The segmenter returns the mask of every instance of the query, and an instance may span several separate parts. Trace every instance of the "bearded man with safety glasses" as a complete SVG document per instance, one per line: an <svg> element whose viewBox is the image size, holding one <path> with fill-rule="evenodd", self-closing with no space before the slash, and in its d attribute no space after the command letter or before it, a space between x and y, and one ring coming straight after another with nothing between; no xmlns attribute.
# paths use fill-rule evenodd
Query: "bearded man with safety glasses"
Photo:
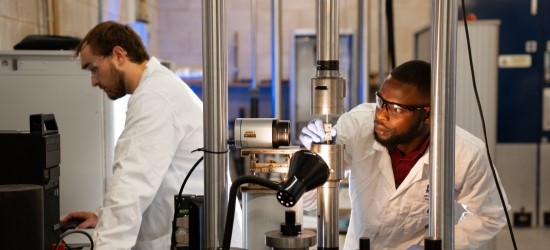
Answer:
<svg viewBox="0 0 550 250"><path fill-rule="evenodd" d="M350 222L346 237L344 249L357 249L360 237L370 237L371 249L421 249L429 227L429 187L430 165L429 161L431 94L431 65L423 61L413 60L396 67L385 80L376 93L376 103L367 103L361 104L341 116L332 130L333 141L339 144L345 144L345 166L349 181L349 192L351 200L351 213ZM455 140L455 202L461 205L466 211L455 225L454 232L455 249L476 249L494 237L507 222L499 197L483 141L457 126ZM302 131L300 138L305 147L309 149L312 143L323 143L325 134L323 123L320 119L313 119ZM305 196L304 205L306 210L316 208L315 194L309 193Z"/></svg>

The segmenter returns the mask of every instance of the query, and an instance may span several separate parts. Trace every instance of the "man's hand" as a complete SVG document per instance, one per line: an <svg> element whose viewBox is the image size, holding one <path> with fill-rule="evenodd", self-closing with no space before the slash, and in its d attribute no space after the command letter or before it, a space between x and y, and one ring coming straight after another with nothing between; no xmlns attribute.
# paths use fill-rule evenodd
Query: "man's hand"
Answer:
<svg viewBox="0 0 550 250"><path fill-rule="evenodd" d="M299 137L300 140L305 147L309 150L312 142L320 143L325 142L325 138L326 132L325 133L324 123L320 119L316 118L311 121L308 125L303 128ZM336 136L336 129L331 127L330 134L332 137Z"/></svg>
<svg viewBox="0 0 550 250"><path fill-rule="evenodd" d="M76 212L72 212L65 216L60 222L61 224L65 224L70 222L68 221L79 221L80 223L75 227L76 229L95 228L96 225L98 220L97 216L95 213L86 211L80 211Z"/></svg>

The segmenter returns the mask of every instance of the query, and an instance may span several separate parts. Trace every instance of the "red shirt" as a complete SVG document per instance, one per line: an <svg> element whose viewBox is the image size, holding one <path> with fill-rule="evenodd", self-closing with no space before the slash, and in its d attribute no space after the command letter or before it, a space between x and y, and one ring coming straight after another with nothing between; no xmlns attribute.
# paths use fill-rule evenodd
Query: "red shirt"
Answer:
<svg viewBox="0 0 550 250"><path fill-rule="evenodd" d="M390 149L388 150L391 158L392 167L393 171L395 184L396 188L402 183L420 157L421 157L427 148L429 144L429 135L424 142L419 148L407 155L403 153L396 148Z"/></svg>

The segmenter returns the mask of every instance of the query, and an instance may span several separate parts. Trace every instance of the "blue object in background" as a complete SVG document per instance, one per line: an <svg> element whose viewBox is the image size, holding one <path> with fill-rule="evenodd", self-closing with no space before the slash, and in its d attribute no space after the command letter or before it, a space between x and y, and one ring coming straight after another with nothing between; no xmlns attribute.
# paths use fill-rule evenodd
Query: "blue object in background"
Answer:
<svg viewBox="0 0 550 250"><path fill-rule="evenodd" d="M228 87L228 116L229 128L232 129L236 118L245 118L250 117L250 88L246 85L234 85ZM258 115L259 118L272 118L272 91L271 86L261 86L259 89L259 97L258 104L259 108ZM288 84L282 84L281 95L281 112L282 117L278 119L289 120L289 89ZM194 85L190 85L191 89L203 100L203 90L202 86ZM230 135L233 133L230 130Z"/></svg>
<svg viewBox="0 0 550 250"><path fill-rule="evenodd" d="M523 143L540 142L543 136L550 137L550 132L542 130L542 91L544 87L543 68L544 53L550 36L546 24L550 23L548 15L550 11L550 3L546 1L538 1L537 13L531 14L531 0L471 0L466 2L467 14L474 13L478 19L499 19L501 23L499 49L499 55L522 54L529 54L532 58L532 65L528 68L500 68L498 72L498 102L497 143ZM526 51L526 45L527 41L536 41L537 47L535 51Z"/></svg>

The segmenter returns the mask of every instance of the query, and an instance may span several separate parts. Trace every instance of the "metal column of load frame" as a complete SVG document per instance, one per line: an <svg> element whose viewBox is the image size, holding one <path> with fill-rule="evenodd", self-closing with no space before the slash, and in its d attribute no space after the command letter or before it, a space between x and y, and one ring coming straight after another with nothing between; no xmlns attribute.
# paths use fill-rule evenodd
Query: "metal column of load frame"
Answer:
<svg viewBox="0 0 550 250"><path fill-rule="evenodd" d="M318 153L327 163L330 169L330 175L328 181L321 187L317 188L317 216L318 222L317 229L318 241L317 245L318 249L338 249L339 243L338 219L339 205L338 194L340 182L344 177L343 154L344 144L334 144L330 135L331 127L329 115L338 115L344 112L345 80L339 75L339 45L338 0L317 0L317 72L315 77L311 79L311 115L324 115L326 119L324 124L326 144L311 144L311 151Z"/></svg>
<svg viewBox="0 0 550 250"><path fill-rule="evenodd" d="M370 18L370 1L365 1L359 0L358 7L358 22L357 26L358 32L358 48L359 54L357 62L357 67L359 68L357 77L359 84L359 88L361 92L358 103L364 103L369 102L369 97L370 93L369 89L370 85L370 59L369 61L370 52L369 48L370 44L370 36L369 32Z"/></svg>
<svg viewBox="0 0 550 250"><path fill-rule="evenodd" d="M228 94L227 71L227 51L225 17L225 0L202 0L202 9L203 49L203 60L204 112L204 146L206 150L214 152L222 152L227 150L227 135L228 113L227 104ZM221 244L223 235L223 227L226 215L228 199L228 184L226 176L227 164L227 154L219 154L205 153L204 161L205 171L204 177L205 201L205 243L207 249L213 249Z"/></svg>
<svg viewBox="0 0 550 250"><path fill-rule="evenodd" d="M432 29L432 56L431 60L432 68L431 78L432 84L431 138L430 155L431 174L430 185L430 218L428 238L426 238L426 249L453 249L454 225L453 221L454 207L454 149L455 119L454 115L455 105L456 63L456 51L457 5L456 1L433 0Z"/></svg>
<svg viewBox="0 0 550 250"><path fill-rule="evenodd" d="M272 46L271 50L272 62L271 71L272 79L271 83L272 95L272 116L281 120L282 116L282 100L281 93L282 89L281 70L281 49L282 45L280 41L282 36L281 27L281 9L282 1L278 0L271 0L271 42Z"/></svg>

